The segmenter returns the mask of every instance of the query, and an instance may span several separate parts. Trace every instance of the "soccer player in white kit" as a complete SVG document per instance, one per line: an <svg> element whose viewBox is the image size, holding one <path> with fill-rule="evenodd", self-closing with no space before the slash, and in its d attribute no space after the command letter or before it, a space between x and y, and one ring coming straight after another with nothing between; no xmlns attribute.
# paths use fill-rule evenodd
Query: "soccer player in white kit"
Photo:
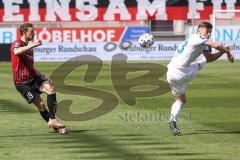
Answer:
<svg viewBox="0 0 240 160"><path fill-rule="evenodd" d="M173 135L181 135L180 131L178 128L176 123L181 110L183 106L186 101L185 91L187 83L191 81L196 75L198 70L202 69L207 62L211 62L216 60L220 57L226 52L229 62L233 63L234 59L234 55L229 49L229 47L225 47L221 46L214 42L209 39L212 31L212 24L207 22L201 22L198 27L198 33L192 35L187 39L179 45L171 61L168 65L167 80L169 84L173 94L175 97L175 101L172 105L170 118L169 121L169 126L171 131ZM203 53L204 57L201 61L194 61ZM211 54L211 48L214 48L220 52L214 53L216 54Z"/></svg>

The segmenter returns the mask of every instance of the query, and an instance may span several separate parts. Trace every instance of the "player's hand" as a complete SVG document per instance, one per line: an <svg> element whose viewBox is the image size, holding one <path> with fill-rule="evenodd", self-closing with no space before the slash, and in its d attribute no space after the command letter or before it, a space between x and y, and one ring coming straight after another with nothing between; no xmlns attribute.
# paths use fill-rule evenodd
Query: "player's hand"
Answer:
<svg viewBox="0 0 240 160"><path fill-rule="evenodd" d="M224 47L229 50L230 50L230 46L229 45L225 45Z"/></svg>
<svg viewBox="0 0 240 160"><path fill-rule="evenodd" d="M234 54L231 52L227 54L227 59L228 57L229 62L233 63L234 61Z"/></svg>
<svg viewBox="0 0 240 160"><path fill-rule="evenodd" d="M230 53L227 53L227 57L229 61L229 62L233 63L234 61L234 54L230 51ZM229 45L225 45L224 47L229 50L231 50L230 49Z"/></svg>
<svg viewBox="0 0 240 160"><path fill-rule="evenodd" d="M42 41L38 39L37 39L33 41L32 46L33 48L38 46L42 45Z"/></svg>

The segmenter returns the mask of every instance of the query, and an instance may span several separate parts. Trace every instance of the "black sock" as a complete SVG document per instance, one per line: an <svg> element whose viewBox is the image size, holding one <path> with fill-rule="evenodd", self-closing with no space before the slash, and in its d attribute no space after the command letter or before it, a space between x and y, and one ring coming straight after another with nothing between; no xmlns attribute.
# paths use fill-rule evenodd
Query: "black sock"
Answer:
<svg viewBox="0 0 240 160"><path fill-rule="evenodd" d="M41 115L43 119L47 122L49 121L49 113L45 108L45 110L40 112Z"/></svg>
<svg viewBox="0 0 240 160"><path fill-rule="evenodd" d="M45 108L45 110L40 112L41 115L43 119L47 122L49 121L49 113ZM53 128L56 132L57 132L57 128Z"/></svg>
<svg viewBox="0 0 240 160"><path fill-rule="evenodd" d="M55 119L56 105L57 104L56 99L56 94L50 94L52 95L48 95L47 98L47 102L49 110L49 118L54 119Z"/></svg>

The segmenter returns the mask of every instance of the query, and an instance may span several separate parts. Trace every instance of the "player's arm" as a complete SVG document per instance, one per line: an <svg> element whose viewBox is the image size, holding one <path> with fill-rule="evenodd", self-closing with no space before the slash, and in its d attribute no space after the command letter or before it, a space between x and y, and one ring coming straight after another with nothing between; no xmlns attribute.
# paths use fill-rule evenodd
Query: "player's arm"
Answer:
<svg viewBox="0 0 240 160"><path fill-rule="evenodd" d="M212 54L211 53L211 52L204 51L203 54L205 57L207 61L208 62L212 62L216 60L221 57L224 53L224 52L219 51L219 52Z"/></svg>
<svg viewBox="0 0 240 160"><path fill-rule="evenodd" d="M14 48L13 51L15 55L21 55L25 53L31 49L32 49L36 47L41 45L43 43L39 40L37 40L32 43L26 46Z"/></svg>
<svg viewBox="0 0 240 160"><path fill-rule="evenodd" d="M220 52L217 53L216 57L219 56L218 59L221 55L222 54L226 53L229 61L232 63L234 62L234 55L229 49L229 48L221 46L222 45L217 44L217 43L210 40L207 40L205 43L205 45L209 46L216 49L220 51Z"/></svg>

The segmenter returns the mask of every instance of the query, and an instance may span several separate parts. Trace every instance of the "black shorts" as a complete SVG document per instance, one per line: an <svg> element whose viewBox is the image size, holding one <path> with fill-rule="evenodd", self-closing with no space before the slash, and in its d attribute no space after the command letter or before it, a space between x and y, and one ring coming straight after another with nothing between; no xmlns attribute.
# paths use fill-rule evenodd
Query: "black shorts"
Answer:
<svg viewBox="0 0 240 160"><path fill-rule="evenodd" d="M30 104L35 100L40 98L40 94L42 93L40 90L40 88L43 83L43 82L48 81L48 79L44 77L38 76L33 79L25 83L21 84L17 84L15 85L17 90L18 90L28 103Z"/></svg>

